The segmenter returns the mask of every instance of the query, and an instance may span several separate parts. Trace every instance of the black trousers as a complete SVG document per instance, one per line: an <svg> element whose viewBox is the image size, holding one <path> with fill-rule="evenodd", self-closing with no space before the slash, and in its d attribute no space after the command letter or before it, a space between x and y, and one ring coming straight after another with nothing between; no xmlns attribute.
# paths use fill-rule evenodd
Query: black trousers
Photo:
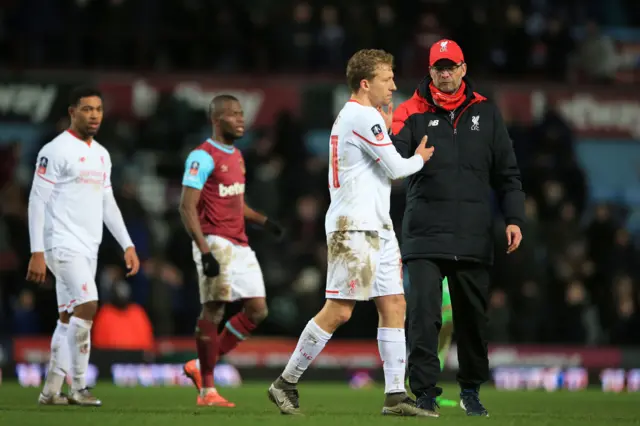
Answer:
<svg viewBox="0 0 640 426"><path fill-rule="evenodd" d="M437 396L439 390L436 386L440 372L440 363L438 357L438 337L441 326L442 279L447 276L452 303L453 319L457 343L459 370L457 378L461 388L478 387L489 379L489 369L487 345L488 320L486 312L490 277L488 266L480 263L431 259L415 259L406 262L410 280L410 288L408 298L408 338L410 354L408 359L409 381L412 392L418 396L422 394Z"/></svg>

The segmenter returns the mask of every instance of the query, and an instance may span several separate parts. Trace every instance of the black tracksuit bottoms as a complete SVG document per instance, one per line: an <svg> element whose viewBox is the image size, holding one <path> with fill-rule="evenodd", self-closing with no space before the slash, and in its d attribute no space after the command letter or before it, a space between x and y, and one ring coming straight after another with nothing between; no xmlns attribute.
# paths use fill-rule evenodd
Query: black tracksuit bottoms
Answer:
<svg viewBox="0 0 640 426"><path fill-rule="evenodd" d="M477 388L489 379L489 368L487 344L488 318L486 313L490 276L489 265L473 262L420 258L406 261L411 285L407 299L408 307L408 338L410 354L408 360L410 390L417 396L424 394L434 397L441 391L436 386L440 372L440 365L438 357L438 337L441 326L442 298L442 279L447 276L451 298L459 364L457 379L461 388Z"/></svg>

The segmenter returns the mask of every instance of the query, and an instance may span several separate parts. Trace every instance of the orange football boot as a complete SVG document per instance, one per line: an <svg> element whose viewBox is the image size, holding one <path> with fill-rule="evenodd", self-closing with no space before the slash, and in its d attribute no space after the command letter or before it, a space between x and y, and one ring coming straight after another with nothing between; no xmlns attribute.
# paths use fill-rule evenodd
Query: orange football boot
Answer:
<svg viewBox="0 0 640 426"><path fill-rule="evenodd" d="M202 379L200 371L198 367L195 359L190 361L185 364L183 369L184 373L193 383L199 394L202 387Z"/></svg>
<svg viewBox="0 0 640 426"><path fill-rule="evenodd" d="M199 395L197 399L197 406L207 406L228 407L230 408L235 407L235 404L227 400L221 396L216 390L209 392L204 396Z"/></svg>

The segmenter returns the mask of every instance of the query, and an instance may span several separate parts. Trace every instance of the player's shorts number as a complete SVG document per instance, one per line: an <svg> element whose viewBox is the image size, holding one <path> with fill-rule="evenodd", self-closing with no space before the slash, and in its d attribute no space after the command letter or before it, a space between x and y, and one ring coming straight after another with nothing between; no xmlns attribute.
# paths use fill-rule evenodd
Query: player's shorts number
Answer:
<svg viewBox="0 0 640 426"><path fill-rule="evenodd" d="M331 160L332 176L333 188L340 188L338 169L338 135L332 135L330 139L331 149Z"/></svg>

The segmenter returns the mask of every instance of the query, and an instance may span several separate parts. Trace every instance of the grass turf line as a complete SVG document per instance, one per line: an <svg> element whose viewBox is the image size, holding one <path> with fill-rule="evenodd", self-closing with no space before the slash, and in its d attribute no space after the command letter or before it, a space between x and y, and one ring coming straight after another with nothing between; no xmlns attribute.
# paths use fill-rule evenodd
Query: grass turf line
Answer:
<svg viewBox="0 0 640 426"><path fill-rule="evenodd" d="M4 382L0 387L0 425L68 426L75 424L93 424L111 426L132 426L143 425L166 426L210 426L218 424L237 426L270 426L294 424L319 426L360 425L372 426L413 422L437 422L441 425L463 425L478 421L485 421L497 426L539 426L640 425L640 394L606 394L596 389L576 392L562 391L550 393L538 391L499 392L488 387L481 391L482 400L492 416L487 419L467 418L461 408L442 408L440 419L420 418L407 419L381 416L383 389L379 387L357 390L350 389L346 384L322 383L304 383L299 386L304 417L282 416L268 400L266 392L269 383L248 383L237 389L221 388L220 393L237 404L236 408L195 407L196 391L191 388L168 387L144 388L119 388L109 384L99 384L94 390L105 406L98 408L72 407L43 407L36 405L39 389L19 387L16 383ZM455 385L445 386L445 396L454 400L458 393Z"/></svg>

